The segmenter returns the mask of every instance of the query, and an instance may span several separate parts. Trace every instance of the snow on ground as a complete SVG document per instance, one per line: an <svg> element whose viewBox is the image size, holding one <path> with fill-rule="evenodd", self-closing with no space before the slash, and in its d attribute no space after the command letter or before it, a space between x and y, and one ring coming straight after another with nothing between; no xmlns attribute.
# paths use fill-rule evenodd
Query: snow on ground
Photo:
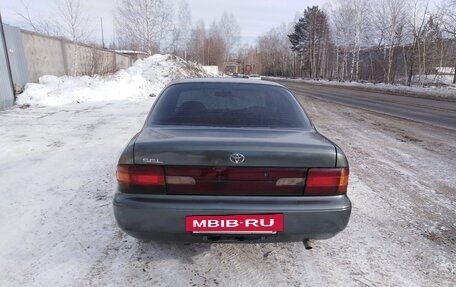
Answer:
<svg viewBox="0 0 456 287"><path fill-rule="evenodd" d="M451 131L303 97L302 102L320 132L337 142L347 154L351 169L349 195L353 203L352 217L347 229L332 239L313 242L314 250L306 251L301 243L263 244L195 244L189 245L139 241L124 234L116 226L112 210L112 199L116 184L115 177L116 162L124 146L140 128L155 98L145 96L135 100L101 101L22 109L17 107L0 112L0 183L0 286L302 286L453 286L456 275L456 179L454 175L456 164L456 134Z"/></svg>
<svg viewBox="0 0 456 287"><path fill-rule="evenodd" d="M294 82L303 82L315 85L327 85L345 88L357 89L373 91L386 92L392 95L397 94L406 96L410 96L428 98L439 98L456 100L456 86L452 85L445 87L420 87L414 86L410 87L402 85L395 85L380 83L376 84L370 83L346 82L332 81L321 79L323 80L297 79L289 79L274 77L264 77L264 79L277 79ZM449 76L445 76L445 80L449 80Z"/></svg>
<svg viewBox="0 0 456 287"><path fill-rule="evenodd" d="M191 63L186 62L180 58L172 55L163 55L157 54L142 60L137 60L132 67L117 72L113 75L88 77L90 76L73 77L69 76L56 77L47 75L40 77L39 83L30 83L26 85L24 93L19 95L16 103L20 105L32 105L53 106L66 104L99 101L108 101L130 99L128 100L143 99L154 95L158 95L165 86L172 81L184 78L206 77L210 76L201 66Z"/></svg>
<svg viewBox="0 0 456 287"><path fill-rule="evenodd" d="M451 70L445 70L443 71L448 71L448 74L438 74L420 75L415 75L412 77L412 81L413 85L426 85L430 86L435 85L446 85L451 86L453 81L453 75L449 74L451 73L455 73ZM405 82L405 78L403 81Z"/></svg>

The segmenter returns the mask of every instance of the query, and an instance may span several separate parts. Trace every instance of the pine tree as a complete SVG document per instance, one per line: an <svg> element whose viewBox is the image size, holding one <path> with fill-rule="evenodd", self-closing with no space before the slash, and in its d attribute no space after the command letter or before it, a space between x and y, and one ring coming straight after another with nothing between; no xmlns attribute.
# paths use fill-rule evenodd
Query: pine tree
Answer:
<svg viewBox="0 0 456 287"><path fill-rule="evenodd" d="M306 8L303 15L294 26L294 32L288 36L291 43L292 44L291 49L299 54L302 71L308 71L309 76L317 79L327 73L326 64L327 52L329 44L329 26L326 14L316 6Z"/></svg>

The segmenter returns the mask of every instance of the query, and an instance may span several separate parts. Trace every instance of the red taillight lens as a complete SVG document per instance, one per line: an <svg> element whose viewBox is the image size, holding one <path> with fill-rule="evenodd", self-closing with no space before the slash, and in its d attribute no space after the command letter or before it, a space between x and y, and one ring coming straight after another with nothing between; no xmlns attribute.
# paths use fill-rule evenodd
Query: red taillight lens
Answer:
<svg viewBox="0 0 456 287"><path fill-rule="evenodd" d="M307 171L307 168L275 168L243 167L234 167L218 166L214 167L182 166L172 166L165 168L167 187L167 194L174 194L227 195L291 195L302 195Z"/></svg>
<svg viewBox="0 0 456 287"><path fill-rule="evenodd" d="M305 195L336 195L345 194L347 191L349 172L349 168L311 168L308 172L304 194Z"/></svg>
<svg viewBox="0 0 456 287"><path fill-rule="evenodd" d="M123 187L130 188L135 187L146 188L150 187L154 188L159 187L164 189L165 185L165 180L164 171L163 167L159 166L152 166L130 165L119 165L117 168L117 179L119 184Z"/></svg>

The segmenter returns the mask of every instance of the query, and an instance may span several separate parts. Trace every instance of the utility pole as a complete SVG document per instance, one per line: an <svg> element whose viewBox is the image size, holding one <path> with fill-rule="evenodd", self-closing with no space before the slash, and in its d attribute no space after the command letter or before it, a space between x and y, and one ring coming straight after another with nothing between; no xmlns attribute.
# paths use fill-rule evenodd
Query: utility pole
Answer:
<svg viewBox="0 0 456 287"><path fill-rule="evenodd" d="M102 47L105 48L104 36L103 21L102 17L100 17L101 23L101 27L102 43Z"/></svg>

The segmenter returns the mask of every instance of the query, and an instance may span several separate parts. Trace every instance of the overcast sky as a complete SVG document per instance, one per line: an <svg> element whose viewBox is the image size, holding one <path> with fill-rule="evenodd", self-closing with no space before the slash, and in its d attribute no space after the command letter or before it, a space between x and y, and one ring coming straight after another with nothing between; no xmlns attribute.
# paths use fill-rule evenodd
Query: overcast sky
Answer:
<svg viewBox="0 0 456 287"><path fill-rule="evenodd" d="M315 5L322 6L327 0L219 0L188 0L192 15L192 22L194 23L200 19L204 20L207 28L214 19L219 19L224 11L232 12L236 18L241 28L242 38L243 42L254 43L257 36L282 23L292 22L297 12L302 13L306 7ZM110 43L114 37L113 11L114 13L118 1L114 0L81 0L81 2L88 10L93 19L96 19L93 25L95 29L94 35L97 39L101 39L101 30L98 18L103 17L105 37L105 42ZM20 25L21 20L16 12L24 11L22 2L26 3L30 3L30 10L34 13L43 17L47 17L51 12L56 0L0 0L0 10L4 22L13 25ZM177 0L171 0L174 4L175 9L177 9Z"/></svg>

